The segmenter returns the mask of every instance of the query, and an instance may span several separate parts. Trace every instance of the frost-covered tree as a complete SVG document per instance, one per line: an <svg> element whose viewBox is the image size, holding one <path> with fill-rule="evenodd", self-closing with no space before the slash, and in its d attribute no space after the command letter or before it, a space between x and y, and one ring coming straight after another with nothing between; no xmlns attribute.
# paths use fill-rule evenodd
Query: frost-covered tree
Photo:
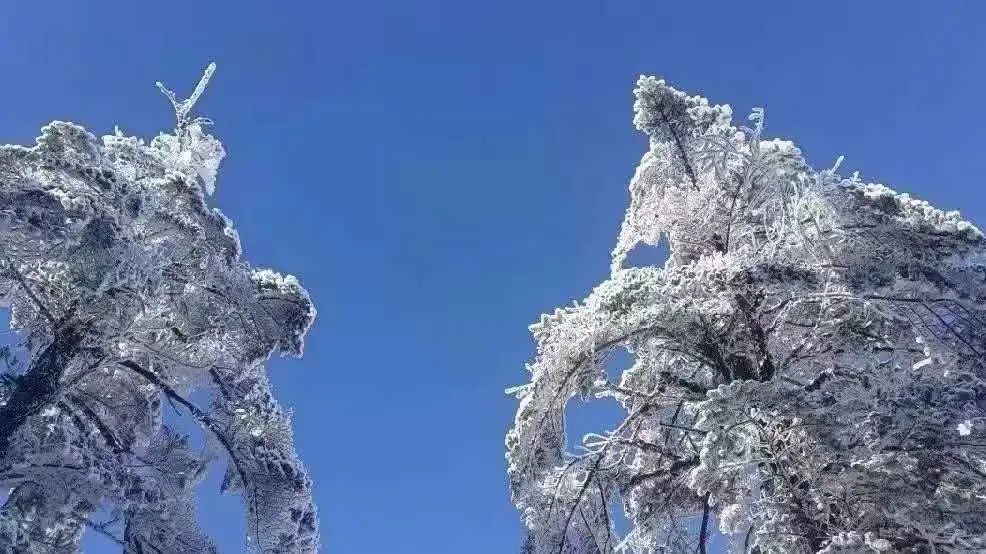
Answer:
<svg viewBox="0 0 986 554"><path fill-rule="evenodd" d="M0 485L9 490L0 513L0 552L53 553L78 551L81 534L88 526L118 542L127 553L202 553L216 550L196 524L195 494L210 461L228 460L223 490L241 492L245 504L248 550L259 552L316 552L318 532L311 482L295 453L289 419L272 397L264 362L275 352L300 356L303 337L316 314L308 295L294 277L252 267L242 259L239 241L230 221L207 203L225 149L205 129L210 122L191 112L216 67L211 64L192 95L184 101L159 84L177 112L177 128L146 143L117 131L99 140L80 126L58 120L44 127L34 147L0 146L0 306L11 308L11 324L20 343L2 350L8 365L0 384ZM201 427L206 440L204 449L165 423L166 404ZM11 360L20 349L22 364Z"/></svg>
<svg viewBox="0 0 986 554"><path fill-rule="evenodd" d="M986 550L986 240L980 230L959 216L879 185L837 176L836 169L813 170L792 142L763 138L764 111L754 110L748 127L734 127L730 108L676 90L661 80L644 76L635 90L635 126L649 137L649 146L630 184L630 203L613 256L611 276L580 303L543 316L531 329L538 345L529 383L513 390L521 402L506 444L512 497L526 524L525 552L705 552L714 525L732 538L736 550L758 552L981 552ZM591 402L616 400L626 412L616 427L565 444L565 405L577 395ZM669 255L663 267L626 267L628 254L639 245L666 245ZM627 351L633 363L618 375L611 375L606 362L617 351ZM621 506L630 531L617 537L613 507Z"/></svg>

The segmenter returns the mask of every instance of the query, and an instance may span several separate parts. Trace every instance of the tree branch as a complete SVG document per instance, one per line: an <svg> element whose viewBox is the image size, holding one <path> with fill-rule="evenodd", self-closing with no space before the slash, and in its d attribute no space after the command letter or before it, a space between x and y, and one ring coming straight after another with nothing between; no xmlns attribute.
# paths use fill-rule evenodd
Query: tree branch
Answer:
<svg viewBox="0 0 986 554"><path fill-rule="evenodd" d="M706 554L706 546L708 535L708 525L710 512L709 493L704 496L703 505L704 503L699 537L698 550L700 554Z"/></svg>
<svg viewBox="0 0 986 554"><path fill-rule="evenodd" d="M661 106L660 113L663 122L669 130L683 163L686 173L690 179L692 186L696 191L700 190L697 184L696 176L681 140L678 134L667 115L663 106Z"/></svg>
<svg viewBox="0 0 986 554"><path fill-rule="evenodd" d="M241 466L233 446L212 417L193 403L185 398L153 372L130 360L122 360L119 364L133 371L158 387L170 399L185 407L199 423L217 438L227 452L245 487L249 485L245 469Z"/></svg>

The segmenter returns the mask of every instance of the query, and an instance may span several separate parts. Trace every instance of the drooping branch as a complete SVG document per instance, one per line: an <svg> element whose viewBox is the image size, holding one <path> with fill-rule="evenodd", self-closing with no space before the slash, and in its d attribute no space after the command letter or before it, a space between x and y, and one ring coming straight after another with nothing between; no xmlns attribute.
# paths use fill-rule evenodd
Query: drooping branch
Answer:
<svg viewBox="0 0 986 554"><path fill-rule="evenodd" d="M235 449L218 424L209 414L187 399L172 387L165 382L155 373L130 360L123 360L118 363L131 370L144 378L159 388L170 399L185 407L197 421L217 439L227 452L230 459L240 476L242 483L246 486L249 482L245 468L241 465Z"/></svg>

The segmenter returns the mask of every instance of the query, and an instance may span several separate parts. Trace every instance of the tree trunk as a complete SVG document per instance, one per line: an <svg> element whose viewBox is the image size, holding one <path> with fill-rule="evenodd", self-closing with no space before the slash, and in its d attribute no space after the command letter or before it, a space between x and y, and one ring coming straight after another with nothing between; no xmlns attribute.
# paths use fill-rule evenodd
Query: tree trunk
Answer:
<svg viewBox="0 0 986 554"><path fill-rule="evenodd" d="M17 379L15 387L7 402L0 407L0 459L6 456L10 441L15 432L30 418L55 403L59 395L61 378L68 363L78 352L83 334L70 327L56 330L54 340L36 357L26 373Z"/></svg>

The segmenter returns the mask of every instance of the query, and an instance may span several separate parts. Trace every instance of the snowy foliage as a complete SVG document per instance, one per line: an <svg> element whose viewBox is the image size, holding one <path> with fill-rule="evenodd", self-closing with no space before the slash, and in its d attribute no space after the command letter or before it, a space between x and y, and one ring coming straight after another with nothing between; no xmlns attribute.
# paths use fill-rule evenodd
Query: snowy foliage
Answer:
<svg viewBox="0 0 986 554"><path fill-rule="evenodd" d="M531 327L538 348L529 383L514 389L520 404L506 444L511 490L526 527L525 550L532 553L705 551L714 525L731 537L736 550L759 552L983 552L986 548L986 242L977 228L959 216L879 185L837 175L836 169L812 170L792 142L762 138L764 112L755 109L748 127L734 127L730 108L678 91L660 79L642 77L635 91L635 126L649 136L649 146L630 184L630 203L613 256L611 276L581 302L547 315ZM565 406L574 398L617 400L625 410L621 423L572 445L565 437ZM655 246L665 240L670 254L664 267L625 267L628 253L638 246ZM620 349L631 353L633 365L614 378L606 372L606 359ZM630 531L618 537L612 511L618 501L629 523Z"/></svg>
<svg viewBox="0 0 986 554"><path fill-rule="evenodd" d="M229 463L223 490L240 492L246 505L248 550L259 552L316 552L318 533L311 483L295 452L289 418L272 397L264 363L274 353L301 355L303 337L316 314L308 295L294 277L254 268L241 259L240 243L230 221L206 202L224 151L219 141L204 131L208 121L190 116L215 67L211 65L190 99L180 101L164 87L178 114L177 129L148 143L118 131L100 140L76 124L56 121L44 127L35 147L0 146L0 307L10 308L25 360L5 373L0 388L0 484L11 491L0 513L0 552L50 553L78 551L81 534L88 526L118 542L126 552L207 553L216 549L195 523L195 493L210 462L225 458ZM163 422L164 403L200 425L207 440L204 451ZM109 521L93 521L96 512L113 514Z"/></svg>

